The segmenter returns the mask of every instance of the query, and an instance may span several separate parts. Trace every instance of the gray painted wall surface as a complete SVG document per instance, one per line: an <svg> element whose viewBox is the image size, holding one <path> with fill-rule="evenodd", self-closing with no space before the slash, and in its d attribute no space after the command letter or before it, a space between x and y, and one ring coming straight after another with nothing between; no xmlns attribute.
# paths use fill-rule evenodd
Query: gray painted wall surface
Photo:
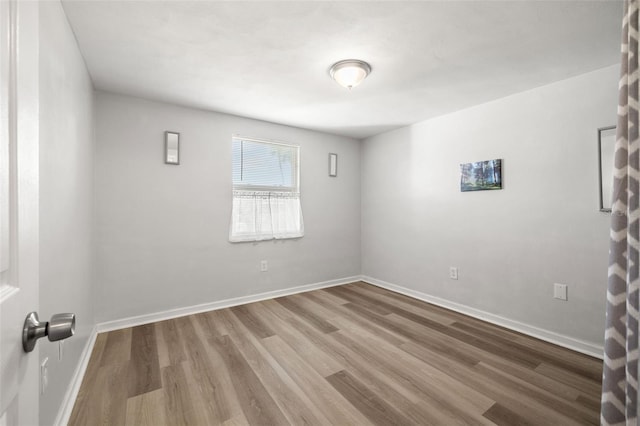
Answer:
<svg viewBox="0 0 640 426"><path fill-rule="evenodd" d="M40 320L48 320L52 314L60 312L74 312L77 316L76 335L64 342L63 360L58 361L58 344L42 339L38 344L40 348L40 359L49 358L49 384L46 391L40 398L40 424L50 424L54 421L95 322L93 306L93 243L92 239L94 150L93 137L94 122L93 101L93 87L60 2L40 2L40 275Z"/></svg>
<svg viewBox="0 0 640 426"><path fill-rule="evenodd" d="M96 225L97 267L96 309L98 322L123 318L352 276L360 273L360 144L357 140L228 115L186 108L97 91L96 104L96 192L97 196ZM301 145L301 196L306 235L302 239L233 244L228 242L231 207L231 138L233 134L295 143ZM181 133L180 166L163 164L164 133L167 129ZM339 177L328 178L328 152L339 154ZM269 272L260 272L259 264L261 260L269 261Z"/></svg>
<svg viewBox="0 0 640 426"><path fill-rule="evenodd" d="M603 341L608 250L609 216L598 211L597 128L616 123L618 66L613 66L366 139L362 146L362 268L365 275L551 331L601 345ZM503 158L504 190L460 193L459 163ZM569 285L569 302L552 299L554 282ZM459 281L448 279L449 266L459 267Z"/></svg>
<svg viewBox="0 0 640 426"><path fill-rule="evenodd" d="M78 315L77 335L66 342L63 361L57 361L57 345L46 342L40 346L41 359L49 356L49 389L41 397L40 422L49 425L56 415L93 324L101 322L362 274L599 345L603 338L609 217L597 210L596 128L615 123L618 67L607 68L373 137L364 141L103 92L95 92L59 2L41 2L41 99L41 261L40 315L46 319L56 312L71 311ZM231 202L231 134L300 144L302 201L306 235L298 240L232 244L227 241ZM501 191L459 193L459 163L502 157L505 188ZM163 164L163 131L181 132L181 166ZM553 282L569 284L569 302L552 299ZM327 153L339 153L339 177L327 177ZM448 278L448 266L459 267L459 281ZM260 273L259 261L268 260L270 272Z"/></svg>

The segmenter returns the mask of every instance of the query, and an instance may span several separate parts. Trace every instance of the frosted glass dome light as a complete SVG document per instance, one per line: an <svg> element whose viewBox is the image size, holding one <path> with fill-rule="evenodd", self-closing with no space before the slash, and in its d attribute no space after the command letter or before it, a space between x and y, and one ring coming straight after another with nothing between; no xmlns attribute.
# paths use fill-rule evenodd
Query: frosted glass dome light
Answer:
<svg viewBox="0 0 640 426"><path fill-rule="evenodd" d="M350 59L348 60L343 60L336 63L330 68L330 75L340 85L350 90L361 83L368 75L371 71L371 66L367 63L360 60Z"/></svg>

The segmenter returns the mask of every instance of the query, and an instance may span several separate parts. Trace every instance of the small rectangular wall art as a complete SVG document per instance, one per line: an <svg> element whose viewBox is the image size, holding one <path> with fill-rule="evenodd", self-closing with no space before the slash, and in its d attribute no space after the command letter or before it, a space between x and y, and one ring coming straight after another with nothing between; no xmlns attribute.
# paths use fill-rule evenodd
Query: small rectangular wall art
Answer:
<svg viewBox="0 0 640 426"><path fill-rule="evenodd" d="M460 185L461 192L488 190L502 189L502 159L491 160L461 164L460 167L461 172Z"/></svg>
<svg viewBox="0 0 640 426"><path fill-rule="evenodd" d="M179 159L180 152L179 145L180 141L179 140L180 134L176 132L165 131L165 164L176 165L180 165L180 157Z"/></svg>
<svg viewBox="0 0 640 426"><path fill-rule="evenodd" d="M329 176L332 177L337 177L337 167L338 155L335 153L330 153L329 156Z"/></svg>

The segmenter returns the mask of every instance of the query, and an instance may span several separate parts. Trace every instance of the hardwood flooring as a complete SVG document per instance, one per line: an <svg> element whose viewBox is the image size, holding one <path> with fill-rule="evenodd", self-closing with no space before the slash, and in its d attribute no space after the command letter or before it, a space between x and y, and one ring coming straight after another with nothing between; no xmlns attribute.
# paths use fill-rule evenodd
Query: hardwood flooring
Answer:
<svg viewBox="0 0 640 426"><path fill-rule="evenodd" d="M361 282L99 334L70 420L69 425L402 425L563 425L598 424L602 361L365 283Z"/></svg>

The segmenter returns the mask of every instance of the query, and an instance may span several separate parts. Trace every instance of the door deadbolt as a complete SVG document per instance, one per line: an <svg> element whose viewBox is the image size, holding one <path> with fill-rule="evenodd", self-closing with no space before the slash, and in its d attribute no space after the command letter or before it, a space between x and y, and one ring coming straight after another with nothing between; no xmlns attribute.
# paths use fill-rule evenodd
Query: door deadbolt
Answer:
<svg viewBox="0 0 640 426"><path fill-rule="evenodd" d="M63 313L52 315L50 322L40 322L36 312L31 312L26 317L23 329L22 338L23 348L25 352L32 352L38 339L47 335L49 341L57 341L65 339L72 336L75 331L75 314L71 313Z"/></svg>

